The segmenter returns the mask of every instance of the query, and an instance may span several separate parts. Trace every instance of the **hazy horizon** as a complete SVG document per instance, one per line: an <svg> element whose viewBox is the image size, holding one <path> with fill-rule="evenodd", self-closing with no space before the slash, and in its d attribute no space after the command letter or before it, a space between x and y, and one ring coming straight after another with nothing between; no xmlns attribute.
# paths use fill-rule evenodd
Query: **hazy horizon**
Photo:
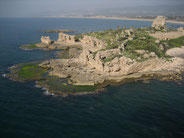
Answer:
<svg viewBox="0 0 184 138"><path fill-rule="evenodd" d="M123 0L100 0L102 1L96 0L91 1L87 0L66 0L68 1L60 0L6 0L1 0L0 3L0 17L46 17L50 16L83 15L97 15L124 16L154 16L158 15L173 16L183 16L184 14L184 1L182 0L174 0L176 1L170 0L131 0L127 1Z"/></svg>

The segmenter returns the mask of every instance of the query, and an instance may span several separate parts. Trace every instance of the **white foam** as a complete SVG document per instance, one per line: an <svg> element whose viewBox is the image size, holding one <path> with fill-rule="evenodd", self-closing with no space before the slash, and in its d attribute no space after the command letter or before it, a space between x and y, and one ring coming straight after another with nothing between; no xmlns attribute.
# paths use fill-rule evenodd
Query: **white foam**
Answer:
<svg viewBox="0 0 184 138"><path fill-rule="evenodd" d="M49 92L47 89L44 93L45 95L49 95L54 96L54 94Z"/></svg>
<svg viewBox="0 0 184 138"><path fill-rule="evenodd" d="M50 93L46 87L42 87L39 85L35 85L36 88L41 88L44 92L45 95L49 95L54 96L56 95L54 93Z"/></svg>
<svg viewBox="0 0 184 138"><path fill-rule="evenodd" d="M47 90L47 88L43 87L42 86L42 90Z"/></svg>
<svg viewBox="0 0 184 138"><path fill-rule="evenodd" d="M42 86L42 90L43 90L45 95L49 95L54 96L54 94L49 92L47 88L43 87Z"/></svg>
<svg viewBox="0 0 184 138"><path fill-rule="evenodd" d="M2 77L6 77L6 74L2 74Z"/></svg>
<svg viewBox="0 0 184 138"><path fill-rule="evenodd" d="M41 88L41 86L37 85L34 86L37 88Z"/></svg>

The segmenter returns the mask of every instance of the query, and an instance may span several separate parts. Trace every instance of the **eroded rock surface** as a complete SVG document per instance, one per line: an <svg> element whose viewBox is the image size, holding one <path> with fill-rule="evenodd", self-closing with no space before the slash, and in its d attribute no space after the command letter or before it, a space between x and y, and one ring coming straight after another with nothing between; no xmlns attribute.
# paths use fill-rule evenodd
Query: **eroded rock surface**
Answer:
<svg viewBox="0 0 184 138"><path fill-rule="evenodd" d="M166 40L178 38L182 36L184 36L184 31L182 30L176 30L178 31L168 32L158 32L151 34L150 35L161 40Z"/></svg>
<svg viewBox="0 0 184 138"><path fill-rule="evenodd" d="M182 48L174 48L167 50L166 54L173 57L179 57L184 58L184 46L180 47Z"/></svg>
<svg viewBox="0 0 184 138"><path fill-rule="evenodd" d="M113 50L115 51L110 50L102 51L97 52L95 56L91 51L87 50L83 50L83 51L79 57L80 58L66 59L60 59L47 61L40 64L41 65L39 66L53 68L49 75L59 76L57 77L65 78L69 77L72 83L76 85L93 85L97 84L102 83L106 80L120 79L124 76L127 76L131 74L139 73L154 72L166 70L167 71L179 71L184 69L184 59L180 58L174 58L170 61L163 60L156 57L155 58L151 58L144 62L135 62L137 61L131 59L124 56L120 57L116 57L110 61L104 63L102 59L112 56L113 51L115 53L119 53L119 51Z"/></svg>

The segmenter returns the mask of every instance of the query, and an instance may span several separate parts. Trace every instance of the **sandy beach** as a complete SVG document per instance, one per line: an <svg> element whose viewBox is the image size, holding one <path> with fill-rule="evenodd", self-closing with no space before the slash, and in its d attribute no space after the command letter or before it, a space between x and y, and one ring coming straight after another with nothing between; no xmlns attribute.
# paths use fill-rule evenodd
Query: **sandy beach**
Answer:
<svg viewBox="0 0 184 138"><path fill-rule="evenodd" d="M49 16L49 18L79 18L94 19L109 19L113 20L111 19L116 20L129 20L144 21L150 21L151 22L155 19L150 19L138 18L124 17L113 17L99 16ZM184 24L184 21L170 20L166 20L167 23L183 24Z"/></svg>

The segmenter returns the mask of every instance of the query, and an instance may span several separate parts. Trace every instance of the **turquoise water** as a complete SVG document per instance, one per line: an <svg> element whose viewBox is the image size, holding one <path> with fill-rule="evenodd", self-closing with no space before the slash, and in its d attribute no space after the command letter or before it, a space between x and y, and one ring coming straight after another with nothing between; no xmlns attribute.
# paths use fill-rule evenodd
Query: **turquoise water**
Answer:
<svg viewBox="0 0 184 138"><path fill-rule="evenodd" d="M51 96L45 95L43 90L34 87L34 83L21 83L12 81L6 78L0 77L0 138L23 138L27 137L34 138L104 138L121 138L119 137L128 138L184 138L184 83L178 84L174 82L162 82L154 80L147 84L140 82L124 84L123 86L113 87L109 86L105 92L96 95L74 96L64 98L59 96ZM86 19L59 19L13 18L2 18L0 21L0 71L1 75L8 72L8 67L21 62L33 61L54 58L55 51L42 51L40 50L26 51L19 49L19 46L25 44L38 42L40 38L44 34L40 32L41 30L62 29L76 30L76 33L82 33L92 31L96 31L114 28L119 25L129 27L132 25L136 27L150 26L152 22L114 20ZM50 36L54 39L56 39L58 35L54 34ZM183 25L175 25L176 28Z"/></svg>

